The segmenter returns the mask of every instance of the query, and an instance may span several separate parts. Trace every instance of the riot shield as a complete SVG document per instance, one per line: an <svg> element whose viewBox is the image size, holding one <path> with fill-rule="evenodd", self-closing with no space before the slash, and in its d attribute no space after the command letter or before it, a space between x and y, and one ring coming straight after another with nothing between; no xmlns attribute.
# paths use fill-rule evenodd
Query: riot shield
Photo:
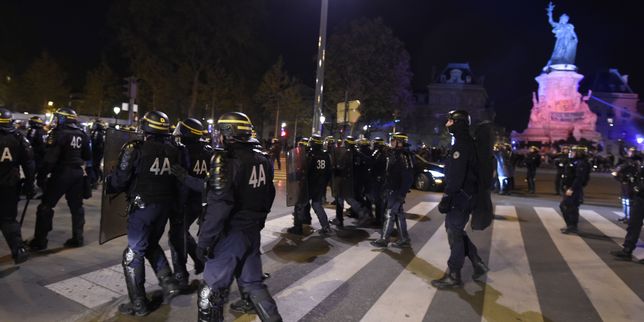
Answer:
<svg viewBox="0 0 644 322"><path fill-rule="evenodd" d="M354 189L353 156L353 152L348 150L344 147L336 147L334 153L335 157L332 181L334 197L347 198L353 198L355 193Z"/></svg>
<svg viewBox="0 0 644 322"><path fill-rule="evenodd" d="M306 176L306 150L302 147L298 146L287 152L286 164L287 168L287 180L286 184L287 200L287 207L295 206L299 202L305 200L308 196Z"/></svg>
<svg viewBox="0 0 644 322"><path fill-rule="evenodd" d="M127 234L127 215L128 204L126 198L126 192L111 194L106 193L106 184L104 184L102 194L101 214L99 240L99 245L116 238ZM124 144L132 140L138 139L142 139L142 135L135 132L126 131L109 128L106 132L104 148L104 176L106 177L112 173L117 165L120 152Z"/></svg>
<svg viewBox="0 0 644 322"><path fill-rule="evenodd" d="M491 197L491 188L493 180L493 175L496 164L496 160L493 152L493 148L494 137L492 129L492 125L489 121L479 124L475 132L476 145L475 143L477 162L477 180L478 192L475 197L471 223L472 230L482 230L488 227L491 223L494 217L493 208Z"/></svg>

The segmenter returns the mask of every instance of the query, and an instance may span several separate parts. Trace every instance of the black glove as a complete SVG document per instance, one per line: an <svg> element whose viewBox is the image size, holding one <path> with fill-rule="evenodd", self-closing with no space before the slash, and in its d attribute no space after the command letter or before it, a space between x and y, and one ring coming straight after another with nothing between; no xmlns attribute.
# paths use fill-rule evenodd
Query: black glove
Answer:
<svg viewBox="0 0 644 322"><path fill-rule="evenodd" d="M36 183L39 188L44 191L46 188L47 179L46 175L38 175L36 179Z"/></svg>
<svg viewBox="0 0 644 322"><path fill-rule="evenodd" d="M438 209L440 213L447 214L452 208L452 198L448 195L444 195L441 200L438 206Z"/></svg>
<svg viewBox="0 0 644 322"><path fill-rule="evenodd" d="M210 251L209 248L204 248L200 246L197 246L196 251L196 255L199 260L203 263L205 264L210 256L209 256Z"/></svg>
<svg viewBox="0 0 644 322"><path fill-rule="evenodd" d="M182 167L179 165L174 164L174 165L171 166L171 172L177 179L179 181L183 183L188 176L189 175L187 171Z"/></svg>
<svg viewBox="0 0 644 322"><path fill-rule="evenodd" d="M26 181L25 181L22 186L22 194L24 194L25 195L27 199L32 199L35 195L35 189L33 181L28 182Z"/></svg>

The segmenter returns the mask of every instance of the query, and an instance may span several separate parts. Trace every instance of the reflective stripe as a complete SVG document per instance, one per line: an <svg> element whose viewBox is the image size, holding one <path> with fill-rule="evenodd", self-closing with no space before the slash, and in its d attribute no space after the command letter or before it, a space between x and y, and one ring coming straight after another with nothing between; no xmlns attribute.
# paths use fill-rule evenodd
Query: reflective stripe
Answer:
<svg viewBox="0 0 644 322"><path fill-rule="evenodd" d="M238 126L237 128L241 130L252 130L252 127L242 126Z"/></svg>
<svg viewBox="0 0 644 322"><path fill-rule="evenodd" d="M185 123L182 120L181 122L182 126L184 126L191 131L191 133L195 134L196 135L203 135L205 131L201 131L193 128L189 126Z"/></svg>
<svg viewBox="0 0 644 322"><path fill-rule="evenodd" d="M158 125L163 126L169 129L169 123L164 123L152 120L146 117L143 118L143 119L153 124L154 124Z"/></svg>
<svg viewBox="0 0 644 322"><path fill-rule="evenodd" d="M251 125L253 124L249 121L245 120L218 120L218 124L225 123L229 123L246 124Z"/></svg>
<svg viewBox="0 0 644 322"><path fill-rule="evenodd" d="M169 127L158 126L153 124L148 124L148 126L150 126L152 128L160 130L169 130Z"/></svg>
<svg viewBox="0 0 644 322"><path fill-rule="evenodd" d="M0 118L0 123L10 123L11 121L11 119L4 118Z"/></svg>

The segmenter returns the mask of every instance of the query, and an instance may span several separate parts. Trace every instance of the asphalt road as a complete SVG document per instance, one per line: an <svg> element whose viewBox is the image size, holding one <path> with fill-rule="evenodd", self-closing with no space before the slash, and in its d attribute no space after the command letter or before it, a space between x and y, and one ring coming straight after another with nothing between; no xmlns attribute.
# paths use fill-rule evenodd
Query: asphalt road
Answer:
<svg viewBox="0 0 644 322"><path fill-rule="evenodd" d="M467 260L463 272L466 287L461 290L436 290L429 284L430 280L441 276L449 253L443 215L434 209L441 197L438 193L411 191L405 205L413 248L378 250L370 246L369 241L378 237L378 229L352 227L352 219L346 220L347 227L326 238L311 230L303 237L286 234L286 229L291 225L290 208L285 207L284 182L276 182L278 195L262 235L263 269L272 275L266 282L276 299L285 321L638 321L644 314L644 284L641 280L644 264L614 261L607 252L619 248L626 226L615 222L620 213L617 182L606 174L593 174L586 191L580 224L581 236L561 235L558 230L564 224L557 207L560 197L553 195L553 172L545 169L538 174L536 195L529 195L520 169L517 174L517 190L510 196L494 196L496 219L491 227L483 231L467 231L491 269L484 283L471 280L471 266ZM118 315L117 306L127 300L120 262L126 239L120 238L98 246L99 197L86 201L86 247L66 250L62 245L71 234L71 217L64 201L56 208L53 231L49 235L49 250L18 266L13 266L6 243L0 244L0 321L196 321L196 293L181 295L144 318L136 319ZM33 233L36 202L29 207L22 236L29 239ZM236 315L226 310L226 320L244 321L257 320L256 315ZM159 292L153 274L148 274L148 291L151 297ZM230 300L235 301L239 296L233 283ZM644 246L640 245L635 255L644 258ZM195 286L201 276L191 276ZM314 217L312 229L320 228ZM164 237L161 245L167 249L167 241ZM334 218L334 212L328 208L329 217Z"/></svg>

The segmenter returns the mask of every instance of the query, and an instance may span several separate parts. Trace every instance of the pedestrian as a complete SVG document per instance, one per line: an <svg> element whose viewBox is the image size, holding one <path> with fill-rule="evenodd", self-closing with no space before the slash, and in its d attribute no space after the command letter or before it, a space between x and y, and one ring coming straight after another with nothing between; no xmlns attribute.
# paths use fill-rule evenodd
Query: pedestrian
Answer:
<svg viewBox="0 0 644 322"><path fill-rule="evenodd" d="M281 170L281 157L282 145L279 139L277 138L273 138L272 143L270 147L270 152L271 162L273 162L273 166L274 165L276 161L277 163L278 170Z"/></svg>
<svg viewBox="0 0 644 322"><path fill-rule="evenodd" d="M215 149L208 185L207 199L208 203L198 238L199 252L206 263L203 275L204 281L198 296L198 321L224 321L223 310L233 278L237 279L242 298L248 298L262 321L281 321L277 306L263 281L262 267L260 255L260 232L263 227L275 197L275 188L273 182L273 166L268 155L262 151L253 148L255 144L251 137L252 122L245 114L238 112L230 112L222 115L217 121L218 135L214 140L222 144L223 149Z"/></svg>
<svg viewBox="0 0 644 322"><path fill-rule="evenodd" d="M525 162L527 171L527 175L526 180L528 184L528 192L532 194L536 193L536 187L535 180L537 168L540 166L541 161L541 157L539 153L539 149L535 146L531 146L527 155L526 154Z"/></svg>
<svg viewBox="0 0 644 322"><path fill-rule="evenodd" d="M630 218L628 221L627 231L623 245L621 250L612 251L611 253L616 259L629 261L632 260L632 254L637 246L641 232L644 219L644 163L640 158L636 163L635 171L633 173L631 186L632 192L630 199L629 208ZM644 264L644 260L640 260L640 263Z"/></svg>
<svg viewBox="0 0 644 322"><path fill-rule="evenodd" d="M178 180L184 184L180 191L179 206L170 216L169 241L174 272L174 276L178 283L181 290L185 292L189 287L189 276L186 266L188 254L194 262L195 274L200 274L203 270L204 264L198 257L196 252L197 244L189 231L190 227L202 213L203 193L203 185L210 169L210 162L213 151L210 146L201 140L206 132L201 122L194 118L188 118L179 122L172 135L179 138L183 159L180 163L188 167L185 169L176 163L171 169Z"/></svg>
<svg viewBox="0 0 644 322"><path fill-rule="evenodd" d="M446 124L447 129L454 139L454 143L449 151L445 166L445 176L446 184L444 194L439 204L439 211L446 214L445 223L450 250L450 256L447 263L448 269L442 278L431 281L432 285L439 288L462 287L461 271L466 255L470 260L474 268L473 279L479 279L489 270L479 255L476 247L464 230L471 214L477 188L476 167L476 154L474 141L469 132L470 122L470 115L465 111L458 110L449 112Z"/></svg>
<svg viewBox="0 0 644 322"><path fill-rule="evenodd" d="M381 237L370 244L376 247L387 247L389 243L389 239L393 230L394 224L398 225L399 230L398 232L399 236L397 241L393 243L393 246L399 248L410 247L410 241L403 206L405 199L407 193L414 183L414 157L409 149L408 138L408 134L401 132L397 132L393 134L391 142L391 148L386 155L385 195L386 205L384 216L385 220L381 232Z"/></svg>
<svg viewBox="0 0 644 322"><path fill-rule="evenodd" d="M19 196L22 192L30 200L34 195L34 173L35 169L33 151L28 140L20 132L15 129L12 112L4 108L0 108L0 205L0 229L11 251L12 258L16 264L24 262L29 258L29 252L25 246L22 237L20 224L16 221ZM25 178L20 180L20 167L22 167Z"/></svg>
<svg viewBox="0 0 644 322"><path fill-rule="evenodd" d="M27 132L27 138L29 141L33 150L35 165L36 173L38 172L41 166L44 157L45 151L45 141L46 133L43 127L44 123L42 119L38 116L30 117L29 124L29 129Z"/></svg>
<svg viewBox="0 0 644 322"><path fill-rule="evenodd" d="M49 132L46 142L46 152L37 176L37 184L44 190L41 202L37 209L35 230L33 239L28 243L32 251L40 251L46 249L48 245L47 235L52 229L52 224L54 213L53 209L61 198L65 195L72 217L72 237L64 243L64 247L81 247L84 243L83 233L85 221L85 214L83 206L83 195L86 172L85 167L92 155L89 138L79 127L77 113L67 106L56 110L51 126L54 128Z"/></svg>
<svg viewBox="0 0 644 322"><path fill-rule="evenodd" d="M568 162L563 172L562 181L562 190L564 193L563 199L559 206L565 220L566 226L561 229L561 232L565 234L574 234L578 233L579 207L583 200L583 188L588 184L590 173L590 165L586 157L587 148L580 146L574 146L570 148L569 156L570 162Z"/></svg>
<svg viewBox="0 0 644 322"><path fill-rule="evenodd" d="M130 303L124 303L119 306L119 312L128 315L144 316L156 309L146 297L145 286L145 258L149 261L163 291L166 300L179 293L179 287L159 242L164 232L168 218L176 208L178 197L178 183L176 178L171 172L171 165L180 163L181 153L170 136L170 121L166 114L160 111L146 112L140 123L144 134L143 140L134 140L127 143L122 148L117 167L107 181L108 193L126 192L128 201L130 205L127 224L127 246L123 252L122 265Z"/></svg>
<svg viewBox="0 0 644 322"><path fill-rule="evenodd" d="M388 147L385 143L385 140L380 137L375 137L372 142L373 148L373 152L371 156L372 160L371 175L371 190L369 193L369 197L375 209L375 216L378 227L381 227L385 219L384 214L386 205L386 201L384 197L386 180L387 156Z"/></svg>

